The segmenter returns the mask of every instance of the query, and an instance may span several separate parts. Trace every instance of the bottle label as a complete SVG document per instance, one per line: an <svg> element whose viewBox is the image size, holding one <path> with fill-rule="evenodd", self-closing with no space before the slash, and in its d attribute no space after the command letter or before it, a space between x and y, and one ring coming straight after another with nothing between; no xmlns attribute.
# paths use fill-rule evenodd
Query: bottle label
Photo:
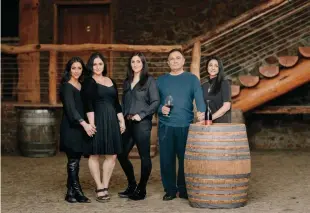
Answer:
<svg viewBox="0 0 310 213"><path fill-rule="evenodd" d="M212 125L212 120L205 120L205 125Z"/></svg>

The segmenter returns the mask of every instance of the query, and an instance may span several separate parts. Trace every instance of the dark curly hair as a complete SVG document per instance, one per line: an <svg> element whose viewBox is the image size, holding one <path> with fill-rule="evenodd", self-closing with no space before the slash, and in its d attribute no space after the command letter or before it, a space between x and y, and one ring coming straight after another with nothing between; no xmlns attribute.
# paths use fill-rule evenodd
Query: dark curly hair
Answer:
<svg viewBox="0 0 310 213"><path fill-rule="evenodd" d="M84 78L85 73L87 70L85 65L83 61L80 57L72 57L67 63L65 67L65 69L61 80L61 84L63 84L67 82L71 79L71 68L73 63L78 62L82 65L82 73L78 80L80 81L78 82L82 82Z"/></svg>
<svg viewBox="0 0 310 213"><path fill-rule="evenodd" d="M206 63L205 68L206 66L206 70L208 73L208 66L210 61L212 60L216 60L218 63L219 72L215 78L215 80L210 89L210 94L217 94L219 91L220 90L222 81L225 79L223 64L221 59L216 56L211 56L207 59ZM207 77L208 81L210 82L210 77Z"/></svg>
<svg viewBox="0 0 310 213"><path fill-rule="evenodd" d="M127 76L126 80L127 80L131 83L133 80L133 71L131 65L132 58L135 56L138 56L140 58L143 65L142 69L140 73L140 80L139 82L140 86L143 86L146 82L148 78L149 74L148 73L148 65L145 57L143 53L139 52L136 52L132 54L128 61L127 68Z"/></svg>
<svg viewBox="0 0 310 213"><path fill-rule="evenodd" d="M87 65L87 72L88 70L87 75L89 77L91 77L93 73L93 65L94 61L96 58L100 58L103 62L104 66L104 69L102 73L103 76L106 76L108 71L107 70L107 63L106 59L101 53L98 52L92 53L88 60L86 67Z"/></svg>

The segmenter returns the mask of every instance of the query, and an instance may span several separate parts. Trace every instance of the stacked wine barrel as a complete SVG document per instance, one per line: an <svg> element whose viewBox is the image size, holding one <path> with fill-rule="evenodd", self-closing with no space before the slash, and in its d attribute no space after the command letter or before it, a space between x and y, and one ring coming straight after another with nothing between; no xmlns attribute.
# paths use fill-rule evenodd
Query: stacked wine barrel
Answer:
<svg viewBox="0 0 310 213"><path fill-rule="evenodd" d="M55 115L53 110L45 109L32 109L24 108L20 110L19 116L18 133L18 139L20 150L22 155L28 157L48 157L56 155L56 122Z"/></svg>
<svg viewBox="0 0 310 213"><path fill-rule="evenodd" d="M233 123L231 124L215 124L208 126L197 124L191 124L189 131L186 148L185 157L185 173L186 185L189 197L189 202L191 206L201 208L237 208L245 205L247 201L247 194L249 183L249 179L251 171L251 160L245 124L239 124Z"/></svg>

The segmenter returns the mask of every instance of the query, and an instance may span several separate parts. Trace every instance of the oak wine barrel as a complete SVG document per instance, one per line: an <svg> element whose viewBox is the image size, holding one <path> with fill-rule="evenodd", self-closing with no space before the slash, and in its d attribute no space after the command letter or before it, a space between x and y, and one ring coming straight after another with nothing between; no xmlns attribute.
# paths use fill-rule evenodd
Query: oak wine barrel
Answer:
<svg viewBox="0 0 310 213"><path fill-rule="evenodd" d="M56 121L55 116L53 110L45 109L21 109L19 114L18 133L18 141L20 150L22 155L26 157L45 157L54 156L56 153Z"/></svg>
<svg viewBox="0 0 310 213"><path fill-rule="evenodd" d="M249 179L251 171L251 160L245 124L230 123L224 124L214 124L209 126L198 124L191 124L189 130L186 148L184 165L185 172L186 186L189 197L189 202L192 207L203 208L235 208L244 206L247 201L247 193L249 185Z"/></svg>

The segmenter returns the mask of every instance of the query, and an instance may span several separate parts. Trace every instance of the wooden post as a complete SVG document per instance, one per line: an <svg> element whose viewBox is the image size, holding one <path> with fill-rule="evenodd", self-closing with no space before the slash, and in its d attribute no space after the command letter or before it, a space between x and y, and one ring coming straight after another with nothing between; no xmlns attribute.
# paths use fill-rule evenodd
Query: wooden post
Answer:
<svg viewBox="0 0 310 213"><path fill-rule="evenodd" d="M49 66L49 102L51 105L55 105L57 102L57 87L56 89L57 81L57 74L56 70L57 68L57 52L55 51L50 51Z"/></svg>
<svg viewBox="0 0 310 213"><path fill-rule="evenodd" d="M18 91L18 101L21 102L40 103L40 76L39 67L40 53L28 53L26 54L19 54L18 57L19 74ZM39 0L20 0L19 5L19 31L20 45L33 44L39 44L38 27L38 20Z"/></svg>
<svg viewBox="0 0 310 213"><path fill-rule="evenodd" d="M192 73L197 76L200 81L200 67L201 51L201 45L200 41L197 41L194 45L192 52L192 62L190 67L191 73Z"/></svg>
<svg viewBox="0 0 310 213"><path fill-rule="evenodd" d="M194 45L192 52L192 60L190 68L191 73L192 73L197 76L200 81L200 68L201 50L201 45L200 41L197 41ZM194 110L194 115L197 114L197 107L195 101L195 99L193 104L194 106L193 112ZM197 119L193 121L196 122L198 121L198 117Z"/></svg>

